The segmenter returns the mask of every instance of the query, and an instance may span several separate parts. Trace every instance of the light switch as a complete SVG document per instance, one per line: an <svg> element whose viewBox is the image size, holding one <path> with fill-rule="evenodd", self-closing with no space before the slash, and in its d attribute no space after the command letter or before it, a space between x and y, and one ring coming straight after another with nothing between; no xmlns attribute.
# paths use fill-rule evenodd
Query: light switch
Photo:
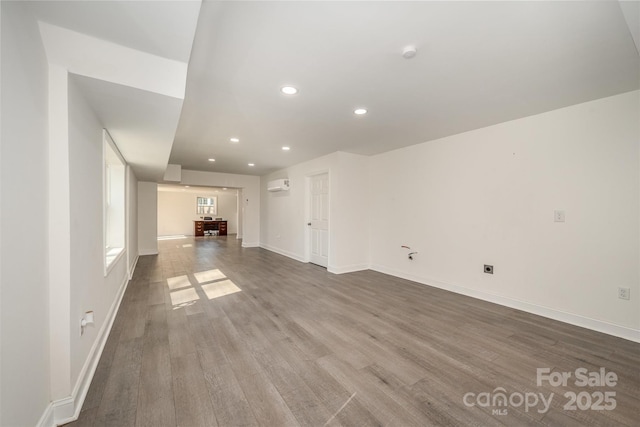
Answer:
<svg viewBox="0 0 640 427"><path fill-rule="evenodd" d="M554 222L565 222L565 211L563 210L554 210Z"/></svg>

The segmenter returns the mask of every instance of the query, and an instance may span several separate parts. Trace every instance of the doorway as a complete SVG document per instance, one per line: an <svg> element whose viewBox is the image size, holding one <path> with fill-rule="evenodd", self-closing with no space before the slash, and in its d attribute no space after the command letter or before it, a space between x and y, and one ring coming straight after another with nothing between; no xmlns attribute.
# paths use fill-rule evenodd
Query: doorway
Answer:
<svg viewBox="0 0 640 427"><path fill-rule="evenodd" d="M241 230L240 217L241 212L238 211L238 197L239 190L235 188L219 187L209 187L192 185L188 186L175 184L158 184L157 191L157 237L191 236L195 234L195 221L200 221L207 217L212 219L219 218L227 222L227 235L236 235Z"/></svg>

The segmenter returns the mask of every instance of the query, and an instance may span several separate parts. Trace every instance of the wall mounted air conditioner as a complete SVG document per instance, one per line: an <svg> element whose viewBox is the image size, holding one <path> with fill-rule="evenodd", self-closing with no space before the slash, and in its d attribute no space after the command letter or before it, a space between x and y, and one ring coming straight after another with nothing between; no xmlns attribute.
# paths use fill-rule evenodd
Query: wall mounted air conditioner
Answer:
<svg viewBox="0 0 640 427"><path fill-rule="evenodd" d="M289 186L289 180L287 179L279 179L277 180L269 181L268 184L268 191L272 192L283 191L288 191L290 187Z"/></svg>

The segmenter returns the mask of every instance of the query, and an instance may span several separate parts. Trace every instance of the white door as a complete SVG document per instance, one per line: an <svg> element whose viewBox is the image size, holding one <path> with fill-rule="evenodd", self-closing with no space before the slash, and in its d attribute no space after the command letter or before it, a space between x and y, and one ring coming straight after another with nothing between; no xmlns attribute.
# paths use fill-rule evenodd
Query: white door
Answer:
<svg viewBox="0 0 640 427"><path fill-rule="evenodd" d="M327 267L328 263L328 248L329 240L328 236L329 214L329 185L328 174L325 173L311 177L310 184L310 209L311 217L308 225L310 228L310 261L315 264L322 266Z"/></svg>

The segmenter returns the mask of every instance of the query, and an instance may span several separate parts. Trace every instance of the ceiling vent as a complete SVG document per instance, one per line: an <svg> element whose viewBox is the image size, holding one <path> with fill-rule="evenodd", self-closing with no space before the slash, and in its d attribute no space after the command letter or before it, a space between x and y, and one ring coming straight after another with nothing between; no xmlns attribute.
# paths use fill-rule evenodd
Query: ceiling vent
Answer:
<svg viewBox="0 0 640 427"><path fill-rule="evenodd" d="M280 179L276 180L270 181L268 183L268 191L273 192L284 191L288 191L290 187L289 186L289 179Z"/></svg>

